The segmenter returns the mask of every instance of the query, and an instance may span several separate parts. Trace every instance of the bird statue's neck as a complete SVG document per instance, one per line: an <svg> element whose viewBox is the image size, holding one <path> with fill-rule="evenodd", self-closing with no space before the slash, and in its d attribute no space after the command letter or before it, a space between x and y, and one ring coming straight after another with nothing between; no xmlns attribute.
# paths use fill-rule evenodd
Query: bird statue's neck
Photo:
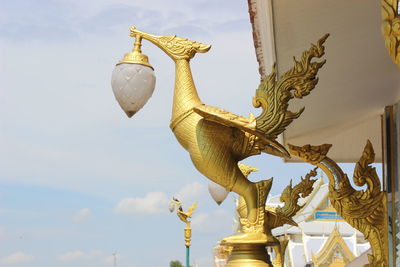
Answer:
<svg viewBox="0 0 400 267"><path fill-rule="evenodd" d="M194 83L191 71L190 66L189 60L185 59L180 59L175 61L175 81L172 112L171 124L175 124L179 122L179 120L184 119L185 115L191 112L194 107L202 104L197 93Z"/></svg>

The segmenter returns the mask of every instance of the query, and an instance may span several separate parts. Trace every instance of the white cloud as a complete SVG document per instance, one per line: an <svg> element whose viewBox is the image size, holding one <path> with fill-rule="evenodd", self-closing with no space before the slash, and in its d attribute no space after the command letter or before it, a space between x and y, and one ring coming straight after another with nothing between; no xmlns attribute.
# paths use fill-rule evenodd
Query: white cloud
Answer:
<svg viewBox="0 0 400 267"><path fill-rule="evenodd" d="M5 257L0 260L0 263L5 264L10 264L25 263L32 262L34 258L33 256L26 254L22 252L17 252Z"/></svg>
<svg viewBox="0 0 400 267"><path fill-rule="evenodd" d="M125 258L124 256L118 253L115 254L115 259L117 263L118 267L119 266L121 265L121 261L123 262ZM103 257L103 262L109 264L113 264L114 262L114 254L108 256L104 258ZM128 265L129 266L131 267L132 266L137 266L135 265ZM127 266L127 265L124 265L122 266Z"/></svg>
<svg viewBox="0 0 400 267"><path fill-rule="evenodd" d="M188 184L186 185L181 189L174 195L177 199L188 205L192 202L197 201L200 197L204 195L206 191L206 187L204 184L197 182L193 182L195 183Z"/></svg>
<svg viewBox="0 0 400 267"><path fill-rule="evenodd" d="M61 261L71 261L83 258L85 254L81 251L71 251L73 252L68 252L64 254L59 256L58 259Z"/></svg>
<svg viewBox="0 0 400 267"><path fill-rule="evenodd" d="M169 201L167 195L162 192L149 192L143 197L131 198L127 198L123 199L118 203L114 209L114 212L120 214L135 214L140 215L159 214L167 212L168 208Z"/></svg>
<svg viewBox="0 0 400 267"><path fill-rule="evenodd" d="M199 232L204 233L219 233L227 229L231 228L234 222L231 214L222 209L218 209L210 213L202 213L194 214L192 221L192 228Z"/></svg>
<svg viewBox="0 0 400 267"><path fill-rule="evenodd" d="M138 215L161 214L167 212L170 201L170 197L168 197L166 193L162 192L149 192L143 197L137 197L125 198L119 201L119 202L114 209L114 212L118 214L134 214ZM186 185L177 192L174 196L187 205L191 205L195 201L199 200L199 198L203 196L206 191L206 186L198 182L194 182Z"/></svg>
<svg viewBox="0 0 400 267"><path fill-rule="evenodd" d="M92 214L91 210L87 208L85 208L80 210L72 216L72 221L78 223L82 223L87 221L91 218Z"/></svg>
<svg viewBox="0 0 400 267"><path fill-rule="evenodd" d="M112 264L113 262L114 264L114 255L111 255L105 258L104 259L103 261L106 263ZM118 260L122 260L120 259L124 257L121 257L121 254L117 254L116 253L115 258L118 263Z"/></svg>

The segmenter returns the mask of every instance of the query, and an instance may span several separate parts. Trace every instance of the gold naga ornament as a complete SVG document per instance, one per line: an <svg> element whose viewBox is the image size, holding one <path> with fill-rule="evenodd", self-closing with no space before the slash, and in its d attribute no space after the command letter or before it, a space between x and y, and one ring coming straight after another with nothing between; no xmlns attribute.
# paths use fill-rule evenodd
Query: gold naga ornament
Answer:
<svg viewBox="0 0 400 267"><path fill-rule="evenodd" d="M388 267L388 232L387 205L387 196L385 192L381 191L381 186L376 169L369 165L374 162L375 154L371 142L368 140L362 155L356 164L353 176L354 183L358 186L362 186L366 185L366 190L355 190L351 185L347 175L342 170L333 160L326 156L331 146L330 144L325 144L318 146L307 145L300 147L292 145L288 145L291 154L322 169L329 179L329 197L332 205L341 217L353 227L361 232L369 242L371 246L372 255L368 255L369 263L365 267Z"/></svg>
<svg viewBox="0 0 400 267"><path fill-rule="evenodd" d="M398 0L381 0L381 4L382 24L381 28L383 36L385 41L385 45L388 52L394 63L400 67L400 9Z"/></svg>

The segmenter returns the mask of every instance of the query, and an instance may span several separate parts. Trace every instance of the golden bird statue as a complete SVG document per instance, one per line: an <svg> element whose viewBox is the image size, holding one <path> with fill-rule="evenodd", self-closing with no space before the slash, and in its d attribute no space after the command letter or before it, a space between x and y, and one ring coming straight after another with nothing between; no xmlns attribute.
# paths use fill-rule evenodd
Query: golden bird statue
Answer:
<svg viewBox="0 0 400 267"><path fill-rule="evenodd" d="M174 198L171 201L169 210L171 211L169 212L173 212L175 208L175 204L177 207L177 214L180 220L188 224L191 222L187 219L190 219L195 209L197 208L198 204L196 201L192 206L189 207L187 212L184 212L180 201L178 199Z"/></svg>
<svg viewBox="0 0 400 267"><path fill-rule="evenodd" d="M324 54L324 43L328 35L323 37L307 51L304 52L300 61L294 60L294 66L277 80L275 65L271 74L264 78L256 92L253 102L254 107L263 107L263 112L257 117L251 115L247 117L240 116L221 109L203 104L199 97L195 86L190 67L190 60L198 53L206 53L212 46L171 35L167 36L149 34L138 30L133 25L130 29L132 37L147 40L156 45L170 57L175 63L175 82L173 98L172 114L170 127L181 146L188 151L191 159L197 170L209 179L244 198L247 206L247 219L249 223L249 233L258 232L263 232L263 222L259 221L264 211L264 205L272 184L272 180L263 180L255 183L248 180L237 165L239 161L262 152L282 157L291 157L286 149L274 139L295 119L299 117L303 110L292 112L288 110L288 100L295 98L300 98L309 94L318 82L317 72L326 62L310 62L314 58L321 58Z"/></svg>

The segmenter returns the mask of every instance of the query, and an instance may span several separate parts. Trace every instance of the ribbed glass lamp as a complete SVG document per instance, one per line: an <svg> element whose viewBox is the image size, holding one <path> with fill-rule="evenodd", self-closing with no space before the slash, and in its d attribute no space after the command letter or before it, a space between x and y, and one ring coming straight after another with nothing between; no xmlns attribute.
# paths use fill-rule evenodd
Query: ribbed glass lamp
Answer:
<svg viewBox="0 0 400 267"><path fill-rule="evenodd" d="M124 110L128 117L131 117L143 107L151 96L154 90L156 80L153 67L149 64L147 56L141 53L141 37L137 35L133 51L125 54L123 59L117 63L112 75L111 82L112 88L116 99L123 110Z"/></svg>

